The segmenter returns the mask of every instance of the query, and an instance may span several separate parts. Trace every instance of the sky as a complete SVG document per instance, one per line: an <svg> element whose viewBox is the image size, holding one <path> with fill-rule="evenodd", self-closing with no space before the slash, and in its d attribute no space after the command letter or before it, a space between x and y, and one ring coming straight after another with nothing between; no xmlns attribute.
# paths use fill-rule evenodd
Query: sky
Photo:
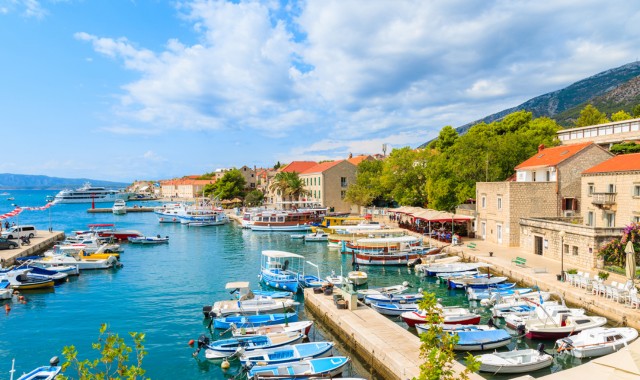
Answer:
<svg viewBox="0 0 640 380"><path fill-rule="evenodd" d="M606 70L638 60L640 45L640 2L632 1L557 0L553 1L395 0L224 1L220 0L0 0L0 172L121 181L173 178L232 167L272 167L277 161L342 159L352 155L382 153L383 143L391 148L414 147L434 138L445 125L457 127Z"/></svg>

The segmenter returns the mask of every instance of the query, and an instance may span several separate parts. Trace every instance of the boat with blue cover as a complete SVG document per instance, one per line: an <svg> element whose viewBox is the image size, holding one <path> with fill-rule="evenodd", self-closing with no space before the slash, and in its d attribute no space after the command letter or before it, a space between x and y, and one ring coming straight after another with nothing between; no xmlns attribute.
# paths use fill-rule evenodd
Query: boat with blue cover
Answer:
<svg viewBox="0 0 640 380"><path fill-rule="evenodd" d="M213 320L214 328L219 329L226 329L230 328L232 324L238 328L271 325L297 321L298 317L297 313L282 313L258 315L240 316L231 316L216 318Z"/></svg>
<svg viewBox="0 0 640 380"><path fill-rule="evenodd" d="M304 258L303 256L288 252L273 250L262 251L261 264L261 270L259 276L260 280L266 285L276 289L290 291L295 293L298 291L299 279L299 275L298 271L291 268L300 268L300 263ZM296 266L292 266L295 262Z"/></svg>
<svg viewBox="0 0 640 380"><path fill-rule="evenodd" d="M243 353L239 358L240 362L244 365L249 365L259 363L264 363L264 365L269 365L296 362L306 359L312 359L332 356L334 344L333 342L312 342L290 345L274 348L257 350Z"/></svg>
<svg viewBox="0 0 640 380"><path fill-rule="evenodd" d="M205 356L208 359L216 359L227 358L234 355L239 356L246 352L261 349L269 349L293 344L301 342L305 335L299 332L286 332L267 336L263 335L243 337L234 337L229 339L225 339L212 342L206 345Z"/></svg>
<svg viewBox="0 0 640 380"><path fill-rule="evenodd" d="M415 303L423 299L424 296L422 292L417 293L409 294L373 294L365 296L365 303Z"/></svg>
<svg viewBox="0 0 640 380"><path fill-rule="evenodd" d="M488 350L506 346L511 342L512 336L505 329L497 329L492 325L442 325L443 332L458 335L458 341L453 350L462 351L471 351ZM429 324L420 324L415 326L419 333L426 332L429 328Z"/></svg>
<svg viewBox="0 0 640 380"><path fill-rule="evenodd" d="M501 296L508 296L518 294L526 294L532 292L532 288L508 288L501 286L502 287L482 289L474 288L467 288L467 296L468 300L479 300L491 298L494 294L498 294ZM507 284L511 285L515 286L515 284ZM501 285L506 285L504 284L498 284Z"/></svg>
<svg viewBox="0 0 640 380"><path fill-rule="evenodd" d="M330 378L338 375L342 373L345 367L349 362L349 358L338 356L333 357L305 360L298 362L286 364L261 366L253 366L248 373L248 378L255 380L265 378L289 379L314 378Z"/></svg>
<svg viewBox="0 0 640 380"><path fill-rule="evenodd" d="M303 262L303 270L302 274L299 274L298 277L299 284L304 288L313 288L322 287L326 282L320 278L319 267L315 264L307 260L306 263L316 268L317 275L311 275L306 273L306 266Z"/></svg>
<svg viewBox="0 0 640 380"><path fill-rule="evenodd" d="M385 303L381 302L379 303L371 303L371 308L375 310L379 313L384 315L393 316L398 316L405 312L414 312L418 310L418 303Z"/></svg>

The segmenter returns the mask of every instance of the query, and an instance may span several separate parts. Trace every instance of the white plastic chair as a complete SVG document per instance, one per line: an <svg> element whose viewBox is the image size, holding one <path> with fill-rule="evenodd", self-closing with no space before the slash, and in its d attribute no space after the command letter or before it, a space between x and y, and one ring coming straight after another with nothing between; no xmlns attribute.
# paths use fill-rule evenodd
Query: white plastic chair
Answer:
<svg viewBox="0 0 640 380"><path fill-rule="evenodd" d="M620 302L620 298L621 294L619 289L617 287L613 287L612 285L611 290L611 294L612 292L611 299L617 301L615 302Z"/></svg>
<svg viewBox="0 0 640 380"><path fill-rule="evenodd" d="M590 275L590 273L585 273L581 280L580 285L580 287L585 289L588 290L591 284Z"/></svg>
<svg viewBox="0 0 640 380"><path fill-rule="evenodd" d="M640 298L638 298L638 296L637 291L629 294L629 303L630 307L634 308L640 308Z"/></svg>
<svg viewBox="0 0 640 380"><path fill-rule="evenodd" d="M605 296L607 287L606 286L604 283L597 282L593 284L592 293L594 295L598 295Z"/></svg>
<svg viewBox="0 0 640 380"><path fill-rule="evenodd" d="M631 298L635 296L637 299L637 288L634 286L632 286L631 289L629 289L627 293L624 297L625 304L630 304L631 302Z"/></svg>

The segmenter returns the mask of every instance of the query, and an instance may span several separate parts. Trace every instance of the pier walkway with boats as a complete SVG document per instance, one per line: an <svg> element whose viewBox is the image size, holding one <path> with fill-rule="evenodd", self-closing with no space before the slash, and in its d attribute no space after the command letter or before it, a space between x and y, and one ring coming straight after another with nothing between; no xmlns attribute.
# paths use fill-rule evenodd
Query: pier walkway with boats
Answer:
<svg viewBox="0 0 640 380"><path fill-rule="evenodd" d="M52 247L58 241L64 240L65 236L64 232L58 231L53 231L51 232L38 230L36 236L30 239L30 245L20 245L20 239L12 240L19 244L18 248L12 249L0 250L0 258L3 267L9 266L15 264L15 259L20 257L37 255Z"/></svg>

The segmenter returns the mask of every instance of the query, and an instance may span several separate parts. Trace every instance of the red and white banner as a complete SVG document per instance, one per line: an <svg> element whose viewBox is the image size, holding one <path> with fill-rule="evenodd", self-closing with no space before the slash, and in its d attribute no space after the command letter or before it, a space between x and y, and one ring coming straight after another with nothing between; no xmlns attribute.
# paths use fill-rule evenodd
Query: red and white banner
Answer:
<svg viewBox="0 0 640 380"><path fill-rule="evenodd" d="M18 215L23 211L25 210L34 211L40 211L45 210L49 208L54 204L50 202L49 204L48 202L45 206L37 207L16 207L13 211L0 215L0 220L6 219L14 217Z"/></svg>

